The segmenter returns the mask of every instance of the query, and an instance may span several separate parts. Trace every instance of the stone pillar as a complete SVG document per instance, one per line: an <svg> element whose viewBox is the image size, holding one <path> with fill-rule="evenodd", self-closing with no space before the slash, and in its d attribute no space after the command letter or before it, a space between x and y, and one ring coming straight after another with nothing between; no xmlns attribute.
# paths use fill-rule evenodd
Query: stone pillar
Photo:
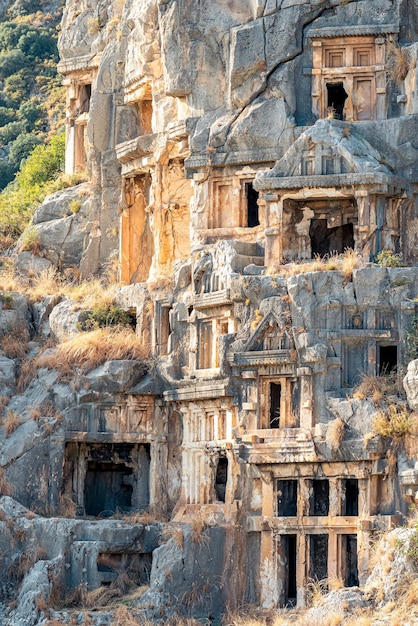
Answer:
<svg viewBox="0 0 418 626"><path fill-rule="evenodd" d="M301 384L300 405L300 427L303 428L310 429L314 427L313 410L313 384L312 369L309 367L302 367L297 369L297 376L300 377Z"/></svg>
<svg viewBox="0 0 418 626"><path fill-rule="evenodd" d="M337 478L329 478L329 516L339 516L341 513L341 479Z"/></svg>
<svg viewBox="0 0 418 626"><path fill-rule="evenodd" d="M282 239L283 233L283 226L282 222L283 216L283 203L281 197L277 194L270 193L265 195L264 198L266 202L266 225L265 234L266 238L265 257L265 262L266 266L276 265L282 263L283 251L283 243Z"/></svg>
<svg viewBox="0 0 418 626"><path fill-rule="evenodd" d="M276 546L276 542L273 537L273 533L270 529L261 532L260 568L260 584L261 588L260 601L262 607L269 608L273 608L277 606L278 596L277 563Z"/></svg>
<svg viewBox="0 0 418 626"><path fill-rule="evenodd" d="M297 605L301 607L305 606L306 602L306 587L305 589L307 571L308 557L308 545L307 536L300 532L297 536L297 555L296 574L297 596Z"/></svg>
<svg viewBox="0 0 418 626"><path fill-rule="evenodd" d="M336 532L330 530L328 538L328 575L329 579L336 579L340 575L339 566L340 557L339 552L339 538Z"/></svg>

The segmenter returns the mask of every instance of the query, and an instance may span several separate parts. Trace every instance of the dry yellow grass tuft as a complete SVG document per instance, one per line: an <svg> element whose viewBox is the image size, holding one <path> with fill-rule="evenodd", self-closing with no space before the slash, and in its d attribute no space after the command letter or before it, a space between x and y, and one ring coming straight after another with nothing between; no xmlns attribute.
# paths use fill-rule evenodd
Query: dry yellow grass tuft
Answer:
<svg viewBox="0 0 418 626"><path fill-rule="evenodd" d="M102 328L89 332L81 333L72 339L58 345L55 352L40 355L35 362L38 368L47 367L61 372L66 371L70 368L78 367L84 372L91 371L108 360L143 360L147 357L141 340L135 335L134 331L125 327L117 327L113 328Z"/></svg>
<svg viewBox="0 0 418 626"><path fill-rule="evenodd" d="M386 410L379 411L378 415L373 421L373 429L375 433L383 437L391 438L396 441L400 441L410 432L413 425L413 420L411 416L411 413L405 404L396 404L390 403Z"/></svg>
<svg viewBox="0 0 418 626"><path fill-rule="evenodd" d="M329 423L326 434L326 442L332 451L338 450L341 444L344 439L346 426L345 422L339 417Z"/></svg>
<svg viewBox="0 0 418 626"><path fill-rule="evenodd" d="M12 494L12 489L10 485L5 478L3 473L3 469L1 467L0 470L0 495L3 496L11 496Z"/></svg>
<svg viewBox="0 0 418 626"><path fill-rule="evenodd" d="M272 266L268 268L266 273L270 275L277 275L282 274L286 276L290 276L305 273L322 271L338 271L343 275L344 283L350 282L352 278L352 274L354 270L359 268L364 267L364 261L358 253L350 248L345 250L342 254L332 253L324 256L316 255L311 261L291 262L284 265L276 266Z"/></svg>
<svg viewBox="0 0 418 626"><path fill-rule="evenodd" d="M389 76L395 83L400 84L406 77L410 68L410 59L407 51L394 42L388 41L386 45L388 58L387 62L388 74Z"/></svg>
<svg viewBox="0 0 418 626"><path fill-rule="evenodd" d="M9 409L6 413L6 417L2 421L4 432L6 437L10 436L14 432L15 432L20 425L21 421L21 417L13 410Z"/></svg>
<svg viewBox="0 0 418 626"><path fill-rule="evenodd" d="M390 396L403 396L402 380L398 373L394 372L386 375L371 375L363 374L360 383L355 388L353 392L353 398L360 400L372 400L376 407L379 407L383 403L387 402Z"/></svg>
<svg viewBox="0 0 418 626"><path fill-rule="evenodd" d="M0 347L8 358L15 359L22 359L26 356L28 349L29 333L23 321L22 323L13 325L8 331L8 332L1 336L0 341Z"/></svg>

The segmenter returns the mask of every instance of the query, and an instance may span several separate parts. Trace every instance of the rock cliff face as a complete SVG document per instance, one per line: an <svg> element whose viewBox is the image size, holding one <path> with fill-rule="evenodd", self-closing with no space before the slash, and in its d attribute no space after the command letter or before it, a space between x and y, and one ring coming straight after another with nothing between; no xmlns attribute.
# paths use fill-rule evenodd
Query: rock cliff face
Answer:
<svg viewBox="0 0 418 626"><path fill-rule="evenodd" d="M155 618L172 614L217 617L228 607L254 602L265 607L304 606L309 579L340 578L347 588L365 584L370 568L370 546L374 533L397 525L418 491L417 450L414 440L417 399L417 145L418 104L415 85L418 36L414 2L222 0L204 3L183 0L83 3L68 0L63 18L60 67L67 90L67 171L88 170L91 182L48 199L34 216L44 258L32 258L34 273L52 265L65 273L76 264L84 276L102 272L108 260L117 253L122 286L115 293L115 303L130 314L143 350L141 358L112 358L88 369L75 360L66 370L59 362L69 338L80 341L88 314L77 303L54 294L35 306L15 294L3 303L0 322L6 330L17 321L33 334L58 341L39 362L26 389L18 380L24 365L5 354L0 360L0 387L7 400L0 452L4 535L1 540L9 569L0 573L4 596L12 597L23 576L18 608L6 618L16 626L30 612L33 624L46 620L44 606L57 584L87 592L110 584L127 568L135 585L150 586L136 603L139 615ZM22 551L34 556L12 583L9 572L20 563ZM38 514L62 513L65 504L75 519L42 519ZM361 592L345 592L354 605L365 601ZM101 520L122 513L129 518ZM106 623L110 615L91 618ZM70 210L78 197L79 212Z"/></svg>

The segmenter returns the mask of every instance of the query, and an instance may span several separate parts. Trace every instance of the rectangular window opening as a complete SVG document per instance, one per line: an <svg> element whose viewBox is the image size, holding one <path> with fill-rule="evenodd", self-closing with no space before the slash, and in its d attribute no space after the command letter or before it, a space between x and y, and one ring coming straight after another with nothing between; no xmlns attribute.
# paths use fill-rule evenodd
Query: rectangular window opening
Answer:
<svg viewBox="0 0 418 626"><path fill-rule="evenodd" d="M225 457L219 457L217 466L214 489L215 487L216 497L218 502L225 502L227 480L228 476L228 459Z"/></svg>
<svg viewBox="0 0 418 626"><path fill-rule="evenodd" d="M378 367L379 375L387 375L397 370L398 354L398 349L397 345L390 345L386 346L379 346L379 358Z"/></svg>
<svg viewBox="0 0 418 626"><path fill-rule="evenodd" d="M283 535L280 537L280 541L282 548L282 556L284 563L285 576L284 581L283 606L295 606L297 597L297 582L296 575L297 553L297 535Z"/></svg>
<svg viewBox="0 0 418 626"><path fill-rule="evenodd" d="M298 480L277 480L277 517L288 517L297 516L297 502Z"/></svg>
<svg viewBox="0 0 418 626"><path fill-rule="evenodd" d="M270 398L270 407L269 424L269 428L279 428L280 424L280 417L281 395L281 384L275 383L270 383L270 388L269 392Z"/></svg>
<svg viewBox="0 0 418 626"><path fill-rule="evenodd" d="M311 490L310 505L309 516L328 516L329 512L329 481L326 479L321 479L317 480L312 480Z"/></svg>
<svg viewBox="0 0 418 626"><path fill-rule="evenodd" d="M349 516L358 516L359 491L358 480L356 479L345 479L342 483L343 490L342 511L342 515Z"/></svg>
<svg viewBox="0 0 418 626"><path fill-rule="evenodd" d="M358 567L357 544L357 536L353 534L348 534L346 535L342 535L342 549L343 567L344 585L347 587L359 586Z"/></svg>
<svg viewBox="0 0 418 626"><path fill-rule="evenodd" d="M309 535L309 553L310 557L309 562L309 578L317 581L326 580L328 577L328 534L319 534L317 535Z"/></svg>
<svg viewBox="0 0 418 626"><path fill-rule="evenodd" d="M247 227L251 228L259 225L259 209L258 204L259 192L254 189L252 182L246 182L245 185L245 193L247 213Z"/></svg>

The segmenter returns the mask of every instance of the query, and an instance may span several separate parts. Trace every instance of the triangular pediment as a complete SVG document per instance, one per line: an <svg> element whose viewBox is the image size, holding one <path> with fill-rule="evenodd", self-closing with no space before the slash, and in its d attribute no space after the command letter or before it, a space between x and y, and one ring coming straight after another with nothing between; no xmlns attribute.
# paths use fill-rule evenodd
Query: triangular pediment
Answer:
<svg viewBox="0 0 418 626"><path fill-rule="evenodd" d="M245 344L243 350L245 352L269 351L286 350L290 350L294 348L294 342L287 328L284 320L277 317L274 312L270 312L261 322Z"/></svg>
<svg viewBox="0 0 418 626"><path fill-rule="evenodd" d="M391 177L391 171L383 164L381 155L367 141L356 135L352 125L336 120L327 120L323 119L317 121L315 125L305 131L287 151L271 170L258 174L257 180L276 178L290 179L295 177L324 176L337 176L343 174L384 174Z"/></svg>

